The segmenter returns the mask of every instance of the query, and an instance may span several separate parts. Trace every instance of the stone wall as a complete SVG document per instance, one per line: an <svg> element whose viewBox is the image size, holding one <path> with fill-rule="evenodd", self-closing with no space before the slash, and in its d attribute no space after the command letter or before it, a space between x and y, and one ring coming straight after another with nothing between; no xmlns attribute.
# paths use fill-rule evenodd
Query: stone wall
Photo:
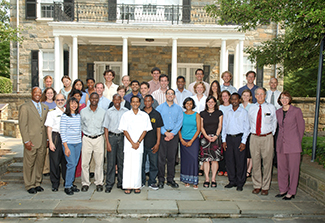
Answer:
<svg viewBox="0 0 325 223"><path fill-rule="evenodd" d="M29 93L22 93L20 94L14 93L10 94L0 94L0 104L4 104L7 103L8 105L8 115L7 119L9 120L13 119L14 120L18 120L18 115L19 107L28 100L31 100L31 94Z"/></svg>
<svg viewBox="0 0 325 223"><path fill-rule="evenodd" d="M168 74L168 64L171 64L172 50L170 46L163 47L157 46L128 46L128 61L130 65L130 69L129 73L131 80L135 79L139 81L139 82L151 80L150 70L154 67L159 67L164 74ZM117 46L79 45L79 75L81 79L85 80L87 76L87 63L92 63L95 61L122 61L122 46ZM219 48L191 47L178 47L177 50L178 63L201 63L205 65L210 65L210 81L219 78Z"/></svg>

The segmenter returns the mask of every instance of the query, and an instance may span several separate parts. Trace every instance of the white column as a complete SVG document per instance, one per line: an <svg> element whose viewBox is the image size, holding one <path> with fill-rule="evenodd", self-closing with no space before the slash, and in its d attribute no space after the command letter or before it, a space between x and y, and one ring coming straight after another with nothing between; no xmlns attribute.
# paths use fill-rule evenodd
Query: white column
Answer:
<svg viewBox="0 0 325 223"><path fill-rule="evenodd" d="M60 89L61 76L61 72L60 67L61 67L60 60L60 55L61 57L60 50L60 40L59 36L55 36L54 51L54 59L55 57L54 66L54 89L58 92Z"/></svg>
<svg viewBox="0 0 325 223"><path fill-rule="evenodd" d="M72 82L76 79L78 79L78 40L77 36L73 36L72 51L72 74L71 76Z"/></svg>
<svg viewBox="0 0 325 223"><path fill-rule="evenodd" d="M239 58L238 62L238 66L239 80L239 87L242 87L243 86L244 74L247 71L244 71L243 60L243 56L244 54L243 49L244 41L242 40L239 41L239 45L238 60Z"/></svg>
<svg viewBox="0 0 325 223"><path fill-rule="evenodd" d="M122 64L122 76L128 75L128 39L127 37L123 37L123 47Z"/></svg>
<svg viewBox="0 0 325 223"><path fill-rule="evenodd" d="M37 13L36 14L37 19L41 18L41 1L37 1L36 8Z"/></svg>
<svg viewBox="0 0 325 223"><path fill-rule="evenodd" d="M234 57L234 67L233 82L234 88L235 86L238 90L241 87L239 81L240 83L239 78L239 71L238 67L239 63L239 44L237 43L235 48Z"/></svg>
<svg viewBox="0 0 325 223"><path fill-rule="evenodd" d="M63 48L64 43L62 38L60 38L60 80L59 84L60 86L60 90L63 86L63 82L62 84L61 79L63 77L64 73L64 46Z"/></svg>
<svg viewBox="0 0 325 223"><path fill-rule="evenodd" d="M226 56L227 52L226 45L226 40L222 40L221 44L220 59L220 83L223 84L223 79L222 81L221 75L223 72L227 70L227 66L226 64L228 60L228 58Z"/></svg>
<svg viewBox="0 0 325 223"><path fill-rule="evenodd" d="M171 74L171 88L174 89L175 89L177 85L176 86L177 72L177 39L175 39L177 38L173 39L172 46L172 57Z"/></svg>

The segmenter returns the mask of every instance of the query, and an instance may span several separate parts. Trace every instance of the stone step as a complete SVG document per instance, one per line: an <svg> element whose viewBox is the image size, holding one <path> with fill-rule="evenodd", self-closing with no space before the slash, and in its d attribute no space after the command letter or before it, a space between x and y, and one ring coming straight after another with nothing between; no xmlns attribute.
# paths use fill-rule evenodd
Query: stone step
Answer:
<svg viewBox="0 0 325 223"><path fill-rule="evenodd" d="M14 157L13 160L15 162L21 162L22 164L23 160L23 157Z"/></svg>
<svg viewBox="0 0 325 223"><path fill-rule="evenodd" d="M17 183L22 183L23 181L23 173L21 172L8 172L10 173L5 173L5 174L1 176L1 181Z"/></svg>
<svg viewBox="0 0 325 223"><path fill-rule="evenodd" d="M21 162L16 162L11 164L10 164L7 169L7 171L12 172L22 172L23 170L23 163Z"/></svg>

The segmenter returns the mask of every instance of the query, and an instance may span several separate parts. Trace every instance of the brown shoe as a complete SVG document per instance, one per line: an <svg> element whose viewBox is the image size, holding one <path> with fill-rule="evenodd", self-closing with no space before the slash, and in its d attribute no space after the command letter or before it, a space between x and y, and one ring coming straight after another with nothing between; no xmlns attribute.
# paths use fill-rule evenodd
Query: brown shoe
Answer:
<svg viewBox="0 0 325 223"><path fill-rule="evenodd" d="M262 190L260 188L256 188L252 191L253 194L257 194Z"/></svg>
<svg viewBox="0 0 325 223"><path fill-rule="evenodd" d="M262 190L261 193L261 195L267 196L268 194L268 190Z"/></svg>

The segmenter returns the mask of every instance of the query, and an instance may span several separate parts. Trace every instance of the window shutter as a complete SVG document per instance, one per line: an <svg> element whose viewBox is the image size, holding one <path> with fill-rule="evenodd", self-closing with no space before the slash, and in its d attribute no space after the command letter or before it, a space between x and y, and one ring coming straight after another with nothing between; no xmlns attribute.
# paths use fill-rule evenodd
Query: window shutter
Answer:
<svg viewBox="0 0 325 223"><path fill-rule="evenodd" d="M94 78L94 63L87 63L87 78Z"/></svg>
<svg viewBox="0 0 325 223"><path fill-rule="evenodd" d="M263 66L260 67L258 63L257 65L256 74L256 85L260 87L263 87L263 82L264 70Z"/></svg>
<svg viewBox="0 0 325 223"><path fill-rule="evenodd" d="M64 50L64 75L68 75L69 77L69 52L68 50Z"/></svg>
<svg viewBox="0 0 325 223"><path fill-rule="evenodd" d="M116 0L108 0L108 21L116 21L116 12L117 4Z"/></svg>
<svg viewBox="0 0 325 223"><path fill-rule="evenodd" d="M168 71L167 75L169 79L169 88L171 88L171 81L172 83L171 78L171 63L169 63L168 66Z"/></svg>
<svg viewBox="0 0 325 223"><path fill-rule="evenodd" d="M38 88L39 84L39 80L38 63L38 50L32 50L31 53L31 84L32 88L37 86Z"/></svg>
<svg viewBox="0 0 325 223"><path fill-rule="evenodd" d="M36 0L26 0L25 5L25 11L26 19L36 19Z"/></svg>
<svg viewBox="0 0 325 223"><path fill-rule="evenodd" d="M183 0L183 7L182 14L183 12L182 19L183 23L190 23L191 19L191 0Z"/></svg>
<svg viewBox="0 0 325 223"><path fill-rule="evenodd" d="M210 83L210 65L203 65L204 76L203 80L208 83Z"/></svg>
<svg viewBox="0 0 325 223"><path fill-rule="evenodd" d="M230 71L233 75L234 73L234 54L229 54L228 59L228 71ZM234 81L233 77L230 82L231 84L232 86L233 84L233 79ZM239 84L242 85L242 83ZM221 78L221 73L220 76Z"/></svg>

